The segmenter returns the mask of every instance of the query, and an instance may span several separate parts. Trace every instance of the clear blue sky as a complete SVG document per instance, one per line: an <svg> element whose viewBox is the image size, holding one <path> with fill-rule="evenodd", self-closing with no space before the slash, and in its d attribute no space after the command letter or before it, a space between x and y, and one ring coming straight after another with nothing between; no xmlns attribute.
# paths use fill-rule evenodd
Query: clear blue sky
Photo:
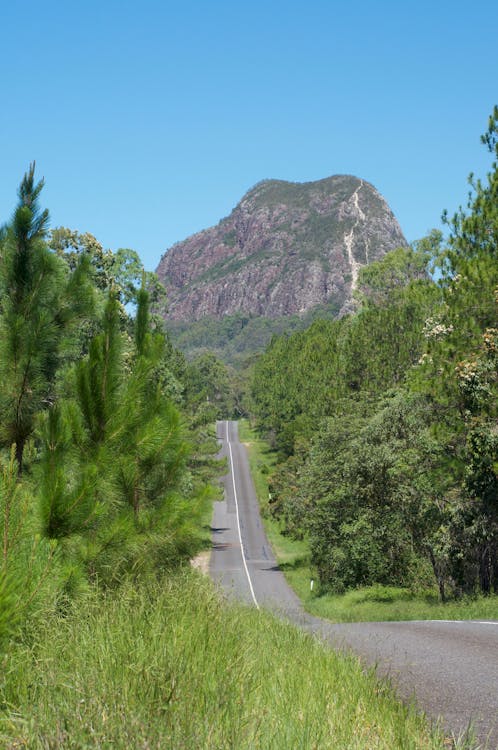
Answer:
<svg viewBox="0 0 498 750"><path fill-rule="evenodd" d="M46 178L43 202L51 211L52 223L94 233L107 248L130 247L139 251L147 269L154 269L167 246L219 221L252 185L265 177L305 181L348 172L372 182L391 205L409 242L439 225L442 209L454 210L467 199L467 173L485 174L491 159L478 139L498 98L498 3L494 0L473 3L442 0L337 2L330 0L245 2L229 1L89 0L79 3L29 0L3 5L0 50L2 97L0 124L0 221L8 220L16 201L16 188L29 162L36 158L38 175Z"/></svg>

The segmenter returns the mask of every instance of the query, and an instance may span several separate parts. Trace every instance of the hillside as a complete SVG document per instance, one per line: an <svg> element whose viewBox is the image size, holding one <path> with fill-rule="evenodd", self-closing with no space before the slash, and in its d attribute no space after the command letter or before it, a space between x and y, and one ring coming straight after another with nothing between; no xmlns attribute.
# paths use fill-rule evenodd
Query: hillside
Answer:
<svg viewBox="0 0 498 750"><path fill-rule="evenodd" d="M232 212L217 225L176 244L162 256L157 272L168 292L168 311L163 314L181 329L183 324L206 319L218 320L235 315L241 320L261 317L276 320L293 316L301 317L319 305L326 306L329 314L340 315L349 310L360 267L382 257L391 249L407 244L398 223L386 202L370 183L352 176L335 176L314 182L294 183L277 180L265 180L249 190Z"/></svg>

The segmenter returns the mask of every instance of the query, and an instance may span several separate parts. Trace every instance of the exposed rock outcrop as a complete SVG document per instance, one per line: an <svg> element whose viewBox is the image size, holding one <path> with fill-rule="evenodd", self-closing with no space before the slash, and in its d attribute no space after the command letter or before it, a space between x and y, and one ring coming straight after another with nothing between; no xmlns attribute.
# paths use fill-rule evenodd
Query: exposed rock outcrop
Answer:
<svg viewBox="0 0 498 750"><path fill-rule="evenodd" d="M169 307L167 318L180 321L193 321L208 316L219 318L239 312L272 318L303 313L320 304L328 304L340 314L349 309L361 266L381 258L386 252L407 243L389 206L371 184L352 176L333 176L316 182L298 183L270 180L259 183L247 193L228 217L221 220L217 226L203 231L173 246L162 256L157 271L167 290Z"/></svg>

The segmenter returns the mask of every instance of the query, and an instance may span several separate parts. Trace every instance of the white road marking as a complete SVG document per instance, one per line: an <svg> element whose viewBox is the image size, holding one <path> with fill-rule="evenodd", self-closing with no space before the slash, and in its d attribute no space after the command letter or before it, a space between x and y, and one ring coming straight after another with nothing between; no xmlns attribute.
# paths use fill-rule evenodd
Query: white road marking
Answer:
<svg viewBox="0 0 498 750"><path fill-rule="evenodd" d="M230 469L232 480L236 511L236 516L241 553L244 567L253 601L258 611L260 608L255 595L245 556L243 546L240 523L238 499L235 483L233 457L231 444L229 438L229 430L228 421L226 421L226 438L229 450L230 464Z"/></svg>
<svg viewBox="0 0 498 750"><path fill-rule="evenodd" d="M411 622L430 623L441 623L464 624L470 624L474 625L476 624L491 625L498 626L498 621L486 621L464 620L439 620L427 620L413 621Z"/></svg>

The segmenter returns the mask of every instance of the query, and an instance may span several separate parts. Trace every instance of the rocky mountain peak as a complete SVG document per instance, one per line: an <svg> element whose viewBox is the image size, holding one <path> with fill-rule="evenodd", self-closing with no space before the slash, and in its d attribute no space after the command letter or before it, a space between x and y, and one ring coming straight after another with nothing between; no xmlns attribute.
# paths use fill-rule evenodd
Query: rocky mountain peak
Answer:
<svg viewBox="0 0 498 750"><path fill-rule="evenodd" d="M279 180L264 180L249 190L230 214L216 226L198 233L175 245L162 256L157 272L167 291L169 304L168 319L179 321L194 321L208 316L218 318L239 313L274 318L296 314L301 315L316 306L326 304L340 314L349 310L361 266L378 259L390 250L407 243L391 210L383 198L370 183L352 176L339 175L312 182L296 183Z"/></svg>

